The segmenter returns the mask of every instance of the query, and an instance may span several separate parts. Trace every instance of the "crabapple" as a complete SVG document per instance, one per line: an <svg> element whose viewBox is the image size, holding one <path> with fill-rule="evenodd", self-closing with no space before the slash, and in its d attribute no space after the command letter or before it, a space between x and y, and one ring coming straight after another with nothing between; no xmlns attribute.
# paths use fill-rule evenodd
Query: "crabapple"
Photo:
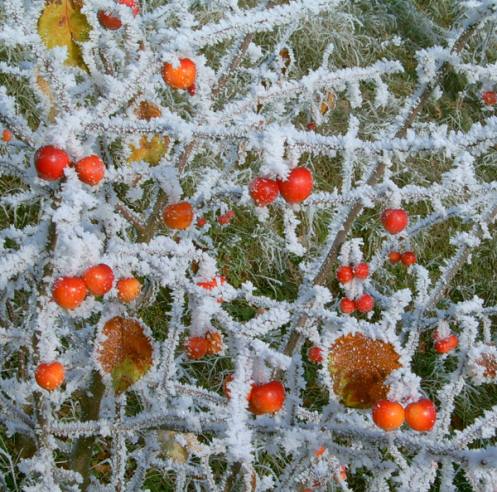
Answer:
<svg viewBox="0 0 497 492"><path fill-rule="evenodd" d="M392 431L401 427L405 419L405 411L401 404L397 402L386 400L378 400L372 408L372 417L375 424L382 429L386 431Z"/></svg>

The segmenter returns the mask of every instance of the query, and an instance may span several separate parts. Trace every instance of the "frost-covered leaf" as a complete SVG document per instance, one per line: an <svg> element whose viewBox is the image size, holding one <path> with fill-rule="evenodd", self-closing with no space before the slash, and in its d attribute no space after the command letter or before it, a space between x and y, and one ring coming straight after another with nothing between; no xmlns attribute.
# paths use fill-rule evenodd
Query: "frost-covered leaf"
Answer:
<svg viewBox="0 0 497 492"><path fill-rule="evenodd" d="M158 164L162 158L167 152L170 140L167 136L154 135L151 139L144 135L140 139L140 143L138 147L130 143L131 152L128 161L129 163L144 161L153 166Z"/></svg>
<svg viewBox="0 0 497 492"><path fill-rule="evenodd" d="M51 48L63 46L67 47L67 53L66 64L85 68L79 43L87 40L90 29L88 22L84 14L81 13L81 7L80 3L73 0L47 0L45 7L38 21L38 30L39 34L47 48Z"/></svg>
<svg viewBox="0 0 497 492"><path fill-rule="evenodd" d="M110 373L116 393L121 393L129 388L133 384L146 374L152 365L152 356L153 348L150 340L144 333L143 328L138 321L117 316L106 322L102 333L106 337L98 349L98 360L104 372Z"/></svg>
<svg viewBox="0 0 497 492"><path fill-rule="evenodd" d="M350 334L340 337L333 345L330 350L329 369L334 381L333 388L335 392L346 406L357 408L368 408L378 400L387 397L388 389L384 382L391 372L401 366L399 362L399 355L392 344L366 337L359 333L354 335Z"/></svg>

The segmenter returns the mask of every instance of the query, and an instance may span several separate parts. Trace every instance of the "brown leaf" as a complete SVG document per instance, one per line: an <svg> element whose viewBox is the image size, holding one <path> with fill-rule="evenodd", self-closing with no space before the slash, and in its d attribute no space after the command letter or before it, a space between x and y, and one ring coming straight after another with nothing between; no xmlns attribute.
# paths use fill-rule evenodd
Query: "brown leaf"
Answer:
<svg viewBox="0 0 497 492"><path fill-rule="evenodd" d="M138 119L143 120L149 121L154 118L161 117L161 111L159 106L147 100L142 100L136 108L134 112Z"/></svg>
<svg viewBox="0 0 497 492"><path fill-rule="evenodd" d="M401 366L399 362L399 355L392 344L368 338L361 334L348 334L337 339L330 351L329 369L334 381L333 390L341 398L344 405L355 408L370 408L377 400L386 398L389 388L383 383L391 372Z"/></svg>
<svg viewBox="0 0 497 492"><path fill-rule="evenodd" d="M153 349L150 339L144 334L142 326L138 321L117 316L107 321L104 326L103 333L107 338L103 341L98 350L97 358L104 372L111 374L115 391L119 395L146 374L152 365L152 355Z"/></svg>
<svg viewBox="0 0 497 492"><path fill-rule="evenodd" d="M47 99L50 107L47 119L49 123L53 123L57 115L57 109L54 95L52 90L48 82L42 76L38 74L36 77L36 82L40 90L44 95Z"/></svg>
<svg viewBox="0 0 497 492"><path fill-rule="evenodd" d="M326 94L325 98L321 101L320 106L320 110L321 114L325 114L331 109L335 109L336 105L336 96L334 92L330 91L329 90Z"/></svg>

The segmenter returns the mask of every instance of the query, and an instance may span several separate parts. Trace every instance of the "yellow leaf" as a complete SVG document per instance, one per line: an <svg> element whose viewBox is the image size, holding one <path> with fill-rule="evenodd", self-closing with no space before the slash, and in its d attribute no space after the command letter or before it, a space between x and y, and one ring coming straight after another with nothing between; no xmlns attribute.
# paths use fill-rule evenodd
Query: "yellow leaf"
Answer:
<svg viewBox="0 0 497 492"><path fill-rule="evenodd" d="M103 333L106 337L98 349L97 357L103 371L111 374L114 390L118 394L124 391L146 374L152 365L152 345L149 338L144 334L143 329L138 321L117 316L106 322L103 329Z"/></svg>
<svg viewBox="0 0 497 492"><path fill-rule="evenodd" d="M389 388L384 383L392 371L400 367L399 356L392 344L378 340L368 338L361 334L348 334L337 339L330 351L329 371L333 379L333 390L341 399L344 405L355 408L370 408L377 400L386 398Z"/></svg>
<svg viewBox="0 0 497 492"><path fill-rule="evenodd" d="M81 12L81 2L73 0L47 0L45 7L38 21L38 32L47 48L51 48L63 46L67 47L67 53L66 64L80 67L86 69L82 56L80 47L78 43L82 42L88 39L90 27L86 18Z"/></svg>
<svg viewBox="0 0 497 492"><path fill-rule="evenodd" d="M144 161L152 165L157 165L168 150L170 139L166 136L155 135L150 139L145 135L141 137L139 148L132 144L130 146L131 153L128 159L129 163L140 161Z"/></svg>

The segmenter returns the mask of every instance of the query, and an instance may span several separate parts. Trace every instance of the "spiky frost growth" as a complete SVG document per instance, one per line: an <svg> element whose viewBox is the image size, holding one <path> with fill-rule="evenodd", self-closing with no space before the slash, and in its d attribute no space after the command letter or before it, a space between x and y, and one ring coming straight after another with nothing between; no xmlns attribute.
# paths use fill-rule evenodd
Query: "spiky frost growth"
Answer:
<svg viewBox="0 0 497 492"><path fill-rule="evenodd" d="M152 489L155 471L178 490L391 490L455 490L463 480L477 490L495 490L497 450L492 444L497 426L497 406L486 410L465 427L453 419L459 395L496 380L497 354L490 325L497 309L478 297L452 295L449 286L491 237L497 212L497 183L480 163L494 163L497 121L492 104L481 105L481 115L462 131L438 123L426 106L444 95L444 76L466 77L461 100L496 90L496 64L486 61L496 50L497 1L455 2L458 14L451 30L438 26L410 2L374 2L375 13L343 0L298 0L247 5L238 2L144 1L137 12L114 0L4 0L1 6L0 121L14 136L0 145L0 174L9 191L0 198L5 213L0 224L0 333L1 343L0 417L6 450L0 450L3 488L28 491ZM102 297L89 296L74 310L62 310L51 297L56 279L76 275L101 262L111 267L117 280L136 276L142 285L139 299L126 304L116 284ZM435 429L422 435L406 428L387 433L374 426L368 408L379 394L406 405L428 395L438 407ZM444 238L454 253L436 265L414 264L405 268L406 285L393 281L388 252L414 249L419 236L455 218L459 225ZM101 155L106 167L104 180L95 187L82 183L74 167L67 167L62 181L40 180L34 168L35 151L46 144L64 149L74 163L91 154ZM313 193L301 203L287 203L281 196L267 209L253 205L248 184L257 176L285 181L292 169L304 166L316 172ZM378 31L396 18L410 18L428 44L414 54L416 83L410 92L399 90L399 82L414 77L394 54L406 40L399 34L378 42ZM436 328L444 335L457 332L459 348L438 361L437 385L415 373L415 361ZM271 287L262 290L249 270L244 281L230 279L225 251L242 256L255 243L260 249L259 261L273 266L279 277L259 276ZM278 413L256 416L247 396L253 386L280 379L286 390L285 406ZM33 374L40 363L56 359L65 365L65 383L51 393L38 387ZM176 89L164 82L164 63L176 66L186 57L196 65L195 87ZM167 229L162 221L165 206L186 201L193 207L194 221L184 230ZM386 208L404 208L410 212L410 225L397 236L384 233L379 214ZM368 277L340 287L332 280L339 264L356 264L369 261ZM362 315L340 313L339 303L344 293L354 300L367 293L375 299L375 308ZM315 376L304 354L309 343L321 348L324 361ZM297 291L273 296L290 275L300 277ZM120 28L105 29L101 12L118 17ZM192 339L210 340L205 363L200 354ZM433 171L427 180L419 163L428 159ZM302 50L303 37L312 36L312 50ZM312 399L318 383L327 398ZM230 371L231 379L223 396L222 380ZM239 234L224 234L228 227L239 227ZM240 304L251 314L240 315Z"/></svg>

